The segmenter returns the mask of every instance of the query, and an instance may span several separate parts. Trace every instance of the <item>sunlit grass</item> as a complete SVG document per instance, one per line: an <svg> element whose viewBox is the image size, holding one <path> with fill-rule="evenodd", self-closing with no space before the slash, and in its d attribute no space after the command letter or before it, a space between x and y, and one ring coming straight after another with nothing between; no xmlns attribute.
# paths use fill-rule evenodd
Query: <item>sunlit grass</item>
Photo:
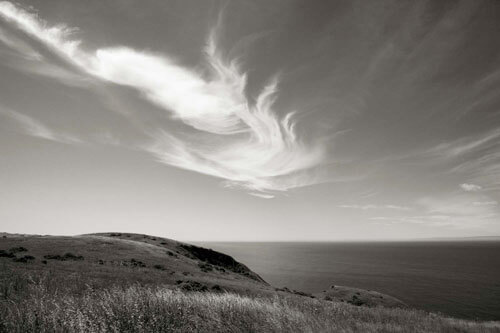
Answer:
<svg viewBox="0 0 500 333"><path fill-rule="evenodd" d="M500 326L492 323L488 324L447 318L414 310L358 307L343 303L322 301L304 297L290 296L249 297L230 293L187 293L162 287L132 285L125 287L116 286L97 289L81 285L82 293L75 294L72 287L59 283L55 286L48 275L36 276L20 275L13 272L9 275L3 275L0 287L1 296L0 307L0 331L11 332L486 332L500 331Z"/></svg>

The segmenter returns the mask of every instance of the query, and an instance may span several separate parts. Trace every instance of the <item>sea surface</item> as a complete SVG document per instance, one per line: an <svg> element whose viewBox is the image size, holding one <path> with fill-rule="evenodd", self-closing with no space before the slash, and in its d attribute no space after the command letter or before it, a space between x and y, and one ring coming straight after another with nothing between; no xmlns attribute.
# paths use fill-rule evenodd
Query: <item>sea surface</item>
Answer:
<svg viewBox="0 0 500 333"><path fill-rule="evenodd" d="M379 291L393 296L416 308L437 312L455 317L486 320L500 320L500 241L421 241L417 242L338 242L328 243L268 242L264 243L230 242L206 242L197 244L231 255L237 260L245 264L271 284L277 287L285 287L312 293L322 291L333 285L341 285Z"/></svg>

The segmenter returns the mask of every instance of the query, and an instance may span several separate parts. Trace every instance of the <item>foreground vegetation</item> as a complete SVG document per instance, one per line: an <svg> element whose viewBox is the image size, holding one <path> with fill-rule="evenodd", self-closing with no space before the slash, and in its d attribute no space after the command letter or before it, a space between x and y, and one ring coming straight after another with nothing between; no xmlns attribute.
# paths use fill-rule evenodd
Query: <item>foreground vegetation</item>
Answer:
<svg viewBox="0 0 500 333"><path fill-rule="evenodd" d="M291 295L257 296L245 296L223 292L186 292L166 286L117 285L103 288L85 287L85 281L65 283L46 274L36 275L11 271L3 272L0 283L0 332L7 332L500 332L499 323L480 323L443 317L414 310L378 307L374 308L359 307L344 303L327 301Z"/></svg>
<svg viewBox="0 0 500 333"><path fill-rule="evenodd" d="M107 233L98 235L64 236L44 236L3 234L0 238L0 332L500 332L500 323L484 323L453 319L408 308L397 299L372 291L332 285L328 290L312 295L286 288L274 288L243 264L222 253L164 238L138 234Z"/></svg>

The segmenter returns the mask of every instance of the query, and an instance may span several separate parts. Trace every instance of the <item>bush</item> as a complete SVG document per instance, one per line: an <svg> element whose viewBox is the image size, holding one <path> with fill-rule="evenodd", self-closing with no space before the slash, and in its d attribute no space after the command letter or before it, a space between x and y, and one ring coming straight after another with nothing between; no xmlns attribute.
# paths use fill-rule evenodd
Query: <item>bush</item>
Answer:
<svg viewBox="0 0 500 333"><path fill-rule="evenodd" d="M146 264L143 262L139 260L133 258L127 261L123 261L122 264L123 266L136 267L146 267Z"/></svg>
<svg viewBox="0 0 500 333"><path fill-rule="evenodd" d="M25 255L25 256L17 258L14 258L13 261L16 262L26 263L31 261L36 259L34 258L36 257L34 257L30 255Z"/></svg>
<svg viewBox="0 0 500 333"><path fill-rule="evenodd" d="M160 264L156 264L153 266L155 269L162 270L166 270L164 266Z"/></svg>
<svg viewBox="0 0 500 333"><path fill-rule="evenodd" d="M29 251L27 249L21 246L17 247L14 247L8 250L12 253L25 252Z"/></svg>
<svg viewBox="0 0 500 333"><path fill-rule="evenodd" d="M75 261L84 260L84 257L80 255L76 255L72 253L68 252L61 256L62 255L54 254L49 254L44 256L45 259L53 260L57 260L62 261L71 260Z"/></svg>
<svg viewBox="0 0 500 333"><path fill-rule="evenodd" d="M87 289L81 294L72 294L60 288L51 288L52 278L21 277L17 275L11 275L0 280L0 288L3 298L0 302L0 332L224 332L428 332L498 332L500 325L496 323L479 323L463 320L451 319L415 310L355 307L346 303L326 302L297 296L283 297L274 296L264 297L245 297L230 293L194 292L186 293L161 287L149 287L133 286L126 288L117 286L101 290Z"/></svg>
<svg viewBox="0 0 500 333"><path fill-rule="evenodd" d="M209 264L203 263L198 263L198 267L202 270L200 271L206 272L213 271L213 266Z"/></svg>
<svg viewBox="0 0 500 333"><path fill-rule="evenodd" d="M50 254L48 255L44 255L45 260L46 259L53 260L64 260L63 257L64 256L58 255Z"/></svg>
<svg viewBox="0 0 500 333"><path fill-rule="evenodd" d="M84 257L80 255L76 255L72 253L68 252L69 253L65 253L63 257L63 260L76 260L74 261L80 260L84 260Z"/></svg>
<svg viewBox="0 0 500 333"><path fill-rule="evenodd" d="M15 254L11 252L3 250L0 250L0 257L14 258L15 256Z"/></svg>
<svg viewBox="0 0 500 333"><path fill-rule="evenodd" d="M215 285L210 288L212 290L210 291L216 292L220 292L224 291L219 285Z"/></svg>
<svg viewBox="0 0 500 333"><path fill-rule="evenodd" d="M167 251L166 253L170 256L171 256L175 258L179 257L176 255L178 254L176 254L171 251Z"/></svg>
<svg viewBox="0 0 500 333"><path fill-rule="evenodd" d="M189 281L183 281L183 282L179 284L181 290L191 292L191 291L198 292L204 292L208 291L208 287L207 286L196 281L192 281L188 280Z"/></svg>

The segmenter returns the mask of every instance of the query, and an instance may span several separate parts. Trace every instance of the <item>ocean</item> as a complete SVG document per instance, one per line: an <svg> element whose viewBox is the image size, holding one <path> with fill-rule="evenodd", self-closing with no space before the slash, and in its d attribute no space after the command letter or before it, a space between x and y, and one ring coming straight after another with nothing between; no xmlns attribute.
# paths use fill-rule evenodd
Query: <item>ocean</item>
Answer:
<svg viewBox="0 0 500 333"><path fill-rule="evenodd" d="M413 307L460 318L487 320L500 320L500 241L421 241L417 242L347 242L315 243L289 242L204 242L199 244L230 255L250 268L275 287L284 287L312 293L327 289L332 285L343 285L378 291L398 298Z"/></svg>

